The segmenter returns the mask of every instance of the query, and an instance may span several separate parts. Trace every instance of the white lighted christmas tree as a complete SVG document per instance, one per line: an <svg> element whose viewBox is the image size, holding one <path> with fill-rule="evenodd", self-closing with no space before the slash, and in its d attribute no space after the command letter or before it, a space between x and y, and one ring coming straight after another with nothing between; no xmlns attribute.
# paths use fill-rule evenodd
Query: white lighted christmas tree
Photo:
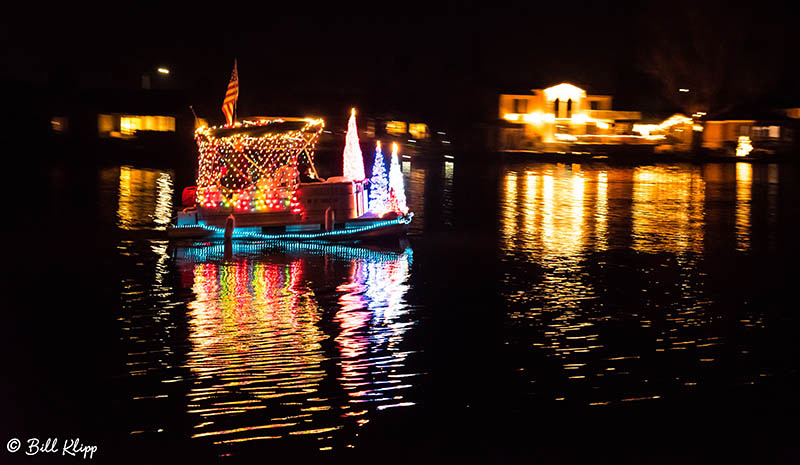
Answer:
<svg viewBox="0 0 800 465"><path fill-rule="evenodd" d="M378 141L372 171L372 175L370 179L369 194L369 210L377 215L381 215L389 210L389 197L388 182L380 141Z"/></svg>
<svg viewBox="0 0 800 465"><path fill-rule="evenodd" d="M406 214L408 210L404 188L403 177L398 157L398 147L396 143L393 143L392 148L392 153L390 165L389 176L390 200L391 208L399 213Z"/></svg>
<svg viewBox="0 0 800 465"><path fill-rule="evenodd" d="M355 115L355 108L352 108L346 135L346 143L343 156L343 176L350 180L360 181L366 178L362 153L359 143Z"/></svg>

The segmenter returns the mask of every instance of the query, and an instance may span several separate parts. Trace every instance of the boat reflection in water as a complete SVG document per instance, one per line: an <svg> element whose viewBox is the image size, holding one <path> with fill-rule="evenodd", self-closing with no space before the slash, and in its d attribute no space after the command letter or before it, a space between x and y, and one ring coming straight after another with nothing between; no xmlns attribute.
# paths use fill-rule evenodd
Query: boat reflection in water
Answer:
<svg viewBox="0 0 800 465"><path fill-rule="evenodd" d="M404 363L409 354L401 348L404 335L415 323L405 299L413 251L406 247L391 251L309 243L285 243L277 244L238 244L175 249L176 265L194 294L188 318L190 349L185 363L191 374L187 411L193 424L192 438L210 441L227 449L253 441L283 438L282 444L306 440L321 450L356 446L357 430L382 409L415 405L409 393L417 374L409 372Z"/></svg>

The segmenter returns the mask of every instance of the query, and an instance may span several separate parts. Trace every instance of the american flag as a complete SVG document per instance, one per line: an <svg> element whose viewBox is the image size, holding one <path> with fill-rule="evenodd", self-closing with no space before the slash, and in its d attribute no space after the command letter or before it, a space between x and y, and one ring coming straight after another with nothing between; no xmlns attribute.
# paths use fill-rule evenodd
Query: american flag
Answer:
<svg viewBox="0 0 800 465"><path fill-rule="evenodd" d="M238 99L239 89L238 78L237 63L235 61L233 70L226 94L222 107L222 110L225 116L227 125L232 125L234 118L234 108Z"/></svg>

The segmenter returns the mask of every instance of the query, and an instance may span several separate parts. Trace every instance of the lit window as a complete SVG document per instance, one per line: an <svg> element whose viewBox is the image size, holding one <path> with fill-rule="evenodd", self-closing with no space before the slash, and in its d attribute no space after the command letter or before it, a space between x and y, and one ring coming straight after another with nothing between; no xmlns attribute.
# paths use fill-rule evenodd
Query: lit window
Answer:
<svg viewBox="0 0 800 465"><path fill-rule="evenodd" d="M399 121L388 121L386 124L386 131L390 134L405 134L407 126L405 122Z"/></svg>
<svg viewBox="0 0 800 465"><path fill-rule="evenodd" d="M409 126L409 133L416 139L427 139L428 136L427 125L423 123L410 123Z"/></svg>
<svg viewBox="0 0 800 465"><path fill-rule="evenodd" d="M175 132L175 118L168 116L148 116L124 115L120 117L120 133L125 136L132 136L138 131Z"/></svg>
<svg viewBox="0 0 800 465"><path fill-rule="evenodd" d="M128 136L135 134L136 131L142 129L142 122L140 117L134 116L122 116L120 119L120 134Z"/></svg>
<svg viewBox="0 0 800 465"><path fill-rule="evenodd" d="M66 117L60 117L56 116L51 119L51 124L52 130L56 132L63 133L67 131L67 126L68 121Z"/></svg>

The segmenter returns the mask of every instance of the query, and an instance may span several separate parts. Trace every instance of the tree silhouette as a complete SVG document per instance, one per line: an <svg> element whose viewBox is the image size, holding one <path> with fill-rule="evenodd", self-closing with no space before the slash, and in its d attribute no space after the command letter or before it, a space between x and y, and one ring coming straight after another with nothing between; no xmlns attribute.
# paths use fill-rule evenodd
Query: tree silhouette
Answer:
<svg viewBox="0 0 800 465"><path fill-rule="evenodd" d="M704 112L711 116L739 104L753 102L773 91L782 71L785 30L766 20L781 15L779 10L767 8L751 9L731 4L721 5L711 2L678 2L650 10L646 16L651 18L643 32L640 64L645 71L660 83L664 97L687 115Z"/></svg>

